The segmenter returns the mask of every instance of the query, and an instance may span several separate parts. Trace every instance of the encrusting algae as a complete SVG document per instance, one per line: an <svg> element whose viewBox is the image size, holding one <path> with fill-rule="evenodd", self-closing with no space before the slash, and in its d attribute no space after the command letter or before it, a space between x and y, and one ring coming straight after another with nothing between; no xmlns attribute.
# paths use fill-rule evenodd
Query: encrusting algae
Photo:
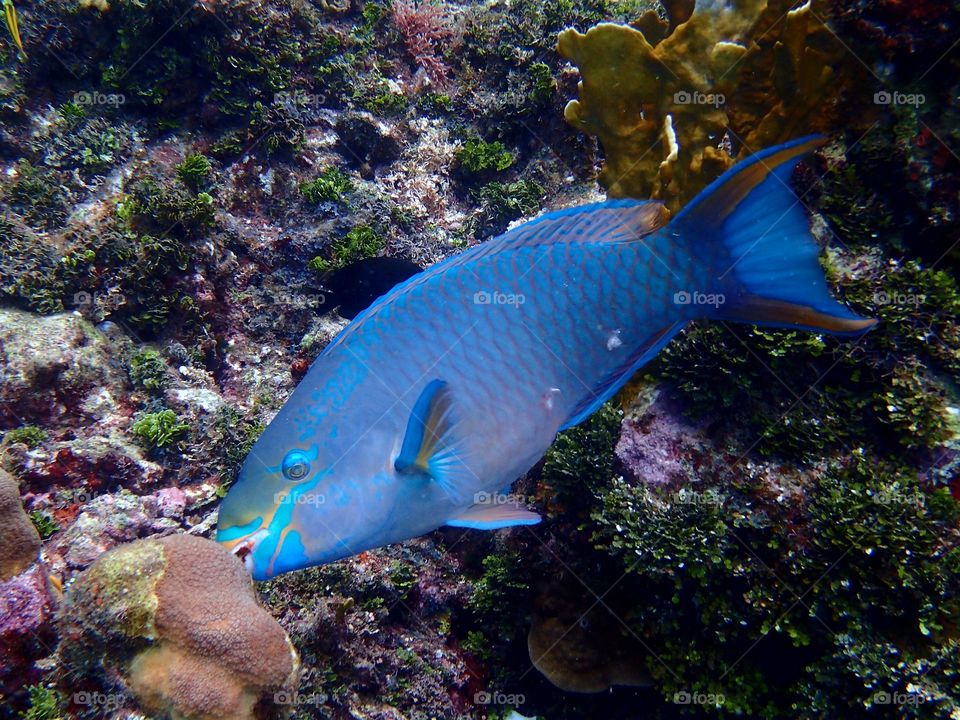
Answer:
<svg viewBox="0 0 960 720"><path fill-rule="evenodd" d="M564 116L573 127L600 138L607 160L598 178L610 197L657 198L675 212L737 161L763 148L831 126L837 99L858 72L836 73L835 66L851 63L841 44L821 20L828 11L812 0L794 10L779 0L740 0L730 4L708 1L667 3L669 22L650 10L633 26L601 22L583 34L572 28L559 33L558 52L580 68L579 99L568 102Z"/></svg>

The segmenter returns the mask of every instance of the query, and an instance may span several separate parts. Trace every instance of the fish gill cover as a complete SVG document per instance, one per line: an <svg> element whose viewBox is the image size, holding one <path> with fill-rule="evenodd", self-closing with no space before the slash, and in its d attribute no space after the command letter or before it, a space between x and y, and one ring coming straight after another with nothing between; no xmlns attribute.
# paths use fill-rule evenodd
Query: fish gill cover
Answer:
<svg viewBox="0 0 960 720"><path fill-rule="evenodd" d="M0 55L0 445L7 513L0 535L11 576L0 579L0 717L59 718L253 716L417 718L541 717L951 718L960 715L957 382L960 373L958 47L957 3L538 0L484 3L255 0L5 0ZM455 527L243 588L235 559L211 546L209 571L198 579L189 559L163 585L163 536L214 536L219 508L249 451L317 357L347 324L338 307L383 293L410 273L487 242L522 218L613 197L661 200L675 214L725 170L767 148L814 132L829 143L801 163L790 182L814 233L831 295L878 326L856 339L724 322L691 324L591 419L560 434L542 461L514 485L482 499L536 510L541 524L489 533ZM206 619L124 633L140 618L156 616L157 587ZM225 628L257 626L274 640L272 655L218 636ZM131 558L131 581L100 582L115 558ZM140 606L85 602L90 597L143 599ZM589 318L555 317L571 333ZM638 288L623 286L615 299L632 303ZM475 288L509 297L511 287Z"/></svg>

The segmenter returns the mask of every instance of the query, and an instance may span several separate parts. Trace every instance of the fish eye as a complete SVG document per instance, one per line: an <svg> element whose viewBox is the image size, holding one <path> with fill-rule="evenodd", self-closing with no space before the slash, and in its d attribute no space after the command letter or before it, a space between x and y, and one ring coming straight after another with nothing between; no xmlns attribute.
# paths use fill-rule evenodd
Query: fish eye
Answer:
<svg viewBox="0 0 960 720"><path fill-rule="evenodd" d="M287 453L282 462L281 470L283 474L287 479L295 481L300 480L307 476L310 470L310 467L307 456L302 450L292 450Z"/></svg>

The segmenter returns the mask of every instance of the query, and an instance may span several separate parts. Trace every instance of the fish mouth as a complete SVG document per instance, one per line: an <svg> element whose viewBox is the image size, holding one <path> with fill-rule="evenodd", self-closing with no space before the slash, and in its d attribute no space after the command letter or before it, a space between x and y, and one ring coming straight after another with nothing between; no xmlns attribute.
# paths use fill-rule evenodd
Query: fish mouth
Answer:
<svg viewBox="0 0 960 720"><path fill-rule="evenodd" d="M257 546L268 533L267 528L262 528L249 535L234 542L232 547L228 544L228 549L241 560L248 571L252 574L254 570L253 553Z"/></svg>

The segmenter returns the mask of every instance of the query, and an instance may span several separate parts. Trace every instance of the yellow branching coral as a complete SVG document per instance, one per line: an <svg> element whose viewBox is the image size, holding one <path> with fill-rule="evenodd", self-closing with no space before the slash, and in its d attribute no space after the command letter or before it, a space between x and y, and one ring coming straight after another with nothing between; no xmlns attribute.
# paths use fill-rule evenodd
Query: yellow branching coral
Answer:
<svg viewBox="0 0 960 720"><path fill-rule="evenodd" d="M600 139L607 158L599 178L611 197L659 198L674 211L735 162L735 156L822 128L821 118L840 92L832 66L844 60L842 48L820 19L826 14L811 1L792 11L788 2L756 0L705 0L696 4L674 1L667 4L668 23L650 11L638 20L637 27L602 23L582 34L570 28L559 35L558 51L581 69L580 98L569 103L564 116L573 126Z"/></svg>

